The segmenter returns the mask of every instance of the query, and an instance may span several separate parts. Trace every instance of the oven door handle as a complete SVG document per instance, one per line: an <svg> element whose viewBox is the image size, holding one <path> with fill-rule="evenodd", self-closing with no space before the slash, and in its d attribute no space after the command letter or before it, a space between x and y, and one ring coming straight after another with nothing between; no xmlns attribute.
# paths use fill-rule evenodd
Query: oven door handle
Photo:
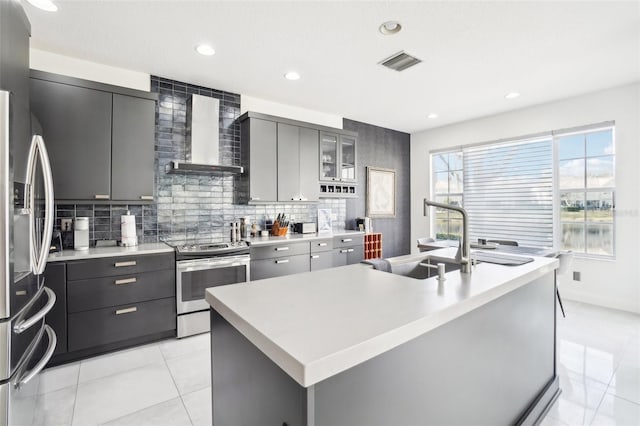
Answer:
<svg viewBox="0 0 640 426"><path fill-rule="evenodd" d="M177 262L177 267L178 271L183 272L191 272L203 270L222 268L232 266L244 266L249 263L249 259L241 259L243 260L233 259L235 260L222 261L218 260L211 262L204 263L194 262L188 262L184 263L180 262Z"/></svg>

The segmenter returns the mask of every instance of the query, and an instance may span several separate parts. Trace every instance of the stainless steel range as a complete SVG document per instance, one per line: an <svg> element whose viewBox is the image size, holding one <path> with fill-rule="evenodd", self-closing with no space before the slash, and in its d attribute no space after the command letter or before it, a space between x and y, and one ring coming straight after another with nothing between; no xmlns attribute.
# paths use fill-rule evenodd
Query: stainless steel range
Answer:
<svg viewBox="0 0 640 426"><path fill-rule="evenodd" d="M208 332L210 328L209 319L209 306L205 300L205 289L211 287L239 283L248 282L250 277L250 266L249 246L245 241L235 243L205 242L174 246L176 251L177 324L177 337L180 338L199 333Z"/></svg>

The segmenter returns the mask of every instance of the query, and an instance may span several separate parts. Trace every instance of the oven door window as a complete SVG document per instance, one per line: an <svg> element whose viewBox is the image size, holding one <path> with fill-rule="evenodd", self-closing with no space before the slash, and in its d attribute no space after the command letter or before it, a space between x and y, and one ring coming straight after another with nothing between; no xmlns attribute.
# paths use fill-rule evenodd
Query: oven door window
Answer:
<svg viewBox="0 0 640 426"><path fill-rule="evenodd" d="M181 273L182 287L182 302L201 300L205 298L205 292L206 288L230 284L245 282L247 281L247 269L246 265L236 265L234 266L227 266L219 268L207 269L192 271L185 271Z"/></svg>

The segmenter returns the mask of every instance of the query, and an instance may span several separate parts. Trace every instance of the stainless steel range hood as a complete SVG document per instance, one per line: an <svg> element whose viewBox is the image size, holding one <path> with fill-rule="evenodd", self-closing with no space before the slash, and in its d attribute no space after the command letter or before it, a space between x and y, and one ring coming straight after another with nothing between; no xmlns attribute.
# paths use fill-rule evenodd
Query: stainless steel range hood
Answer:
<svg viewBox="0 0 640 426"><path fill-rule="evenodd" d="M166 165L166 173L196 174L243 173L243 166L219 165L219 99L198 95L193 95L187 102L187 126L186 155L187 161L179 161L175 160Z"/></svg>

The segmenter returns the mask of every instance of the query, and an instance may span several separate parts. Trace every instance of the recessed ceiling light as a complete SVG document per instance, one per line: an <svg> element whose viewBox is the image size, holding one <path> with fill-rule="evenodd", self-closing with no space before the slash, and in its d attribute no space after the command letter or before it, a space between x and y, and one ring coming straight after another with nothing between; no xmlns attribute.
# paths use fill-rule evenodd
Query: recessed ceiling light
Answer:
<svg viewBox="0 0 640 426"><path fill-rule="evenodd" d="M207 56L211 56L215 54L215 50L210 46L205 44L201 44L197 46L196 47L196 51L202 55Z"/></svg>
<svg viewBox="0 0 640 426"><path fill-rule="evenodd" d="M434 113L430 113L427 117L429 119L434 119L438 117L438 114Z"/></svg>
<svg viewBox="0 0 640 426"><path fill-rule="evenodd" d="M516 92L510 92L505 95L506 100L507 99L514 99L520 96L520 93Z"/></svg>
<svg viewBox="0 0 640 426"><path fill-rule="evenodd" d="M400 23L396 21L387 21L380 25L379 30L383 35L391 35L396 34L401 31L402 27Z"/></svg>
<svg viewBox="0 0 640 426"><path fill-rule="evenodd" d="M300 74L292 71L293 72L287 72L284 76L286 79L294 81L300 79Z"/></svg>
<svg viewBox="0 0 640 426"><path fill-rule="evenodd" d="M42 10L50 12L54 12L58 10L58 7L54 4L52 0L26 0L33 6Z"/></svg>

